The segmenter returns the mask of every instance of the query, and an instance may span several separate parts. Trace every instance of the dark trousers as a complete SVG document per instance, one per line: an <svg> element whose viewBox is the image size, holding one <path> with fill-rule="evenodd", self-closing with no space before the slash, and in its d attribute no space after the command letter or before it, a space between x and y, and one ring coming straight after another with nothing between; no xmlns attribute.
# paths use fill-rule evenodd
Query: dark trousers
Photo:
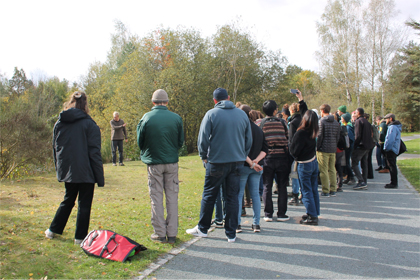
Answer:
<svg viewBox="0 0 420 280"><path fill-rule="evenodd" d="M353 171L359 182L363 182L367 183L368 163L368 157L370 150L362 149L354 149L351 159L352 161L352 167ZM359 161L361 164L361 168L363 171L363 177L362 175L359 168Z"/></svg>
<svg viewBox="0 0 420 280"><path fill-rule="evenodd" d="M367 174L367 178L370 179L374 179L373 165L372 162L373 148L369 151L368 158Z"/></svg>
<svg viewBox="0 0 420 280"><path fill-rule="evenodd" d="M119 163L122 163L123 161L123 140L112 140L111 142L112 158L112 162L115 163L116 163L116 151L118 148L119 154Z"/></svg>
<svg viewBox="0 0 420 280"><path fill-rule="evenodd" d="M224 163L218 164L206 163L206 172L204 186L201 203L200 218L198 225L201 232L206 233L210 227L215 203L217 197L220 190L220 186L222 185L225 202L225 208L226 212L225 219L225 232L227 237L231 239L235 238L238 225L238 210L239 206L238 197L240 186L240 177L239 168L245 163L241 162L234 162L230 163Z"/></svg>
<svg viewBox="0 0 420 280"><path fill-rule="evenodd" d="M64 198L64 199L61 203L49 228L53 233L62 234L75 203L77 197L78 195L78 208L76 226L75 239L83 239L87 236L89 227L91 208L93 198L94 190L94 184L90 183L65 183L66 192Z"/></svg>
<svg viewBox="0 0 420 280"><path fill-rule="evenodd" d="M274 176L276 175L278 180L277 182L278 186L278 199L277 203L278 209L277 215L278 217L286 214L287 210L287 203L288 199L287 194L287 186L289 178L289 173L290 169L289 167L288 158L277 158L273 159L269 158L266 158L264 163L263 182L264 187L263 194L264 209L265 217L269 217L272 218L274 212L272 196L272 189Z"/></svg>
<svg viewBox="0 0 420 280"><path fill-rule="evenodd" d="M337 184L338 187L342 187L343 183L343 169L341 164L343 156L344 156L345 152L343 151L339 153L336 153L336 160L335 164L336 172L338 173Z"/></svg>
<svg viewBox="0 0 420 280"><path fill-rule="evenodd" d="M386 158L390 173L391 180L391 184L397 186L398 186L398 172L396 163L397 155L392 151L386 151L385 154Z"/></svg>
<svg viewBox="0 0 420 280"><path fill-rule="evenodd" d="M349 148L345 150L346 164L345 168L347 177L347 179L352 179L354 176L351 166L351 159L354 148L354 146L355 145L351 144L350 148Z"/></svg>

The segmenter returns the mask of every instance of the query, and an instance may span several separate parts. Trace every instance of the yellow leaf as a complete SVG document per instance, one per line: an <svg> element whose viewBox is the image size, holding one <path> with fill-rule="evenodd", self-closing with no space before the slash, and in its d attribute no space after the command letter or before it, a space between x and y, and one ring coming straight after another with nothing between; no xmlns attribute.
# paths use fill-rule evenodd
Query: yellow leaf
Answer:
<svg viewBox="0 0 420 280"><path fill-rule="evenodd" d="M102 272L102 275L106 275L106 272Z"/></svg>
<svg viewBox="0 0 420 280"><path fill-rule="evenodd" d="M34 213L34 211L33 211L29 214L33 215Z"/></svg>
<svg viewBox="0 0 420 280"><path fill-rule="evenodd" d="M33 273L29 273L30 278L32 275L33 277Z"/></svg>

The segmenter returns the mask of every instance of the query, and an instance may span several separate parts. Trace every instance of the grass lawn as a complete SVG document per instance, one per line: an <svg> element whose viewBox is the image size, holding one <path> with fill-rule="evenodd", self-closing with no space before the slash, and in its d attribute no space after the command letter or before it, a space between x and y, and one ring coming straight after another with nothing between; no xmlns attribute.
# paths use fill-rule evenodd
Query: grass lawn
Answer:
<svg viewBox="0 0 420 280"><path fill-rule="evenodd" d="M417 159L412 159L398 160L398 166L401 171L407 179L415 188L419 193L420 191L420 158L415 158Z"/></svg>
<svg viewBox="0 0 420 280"><path fill-rule="evenodd" d="M415 135L420 134L420 132L402 132L401 135L403 137L407 136L411 136Z"/></svg>
<svg viewBox="0 0 420 280"><path fill-rule="evenodd" d="M146 166L141 161L127 162L125 167L115 167L110 164L105 165L105 188L95 188L91 217L90 229L109 229L126 236L149 248L133 257L131 262L121 263L87 256L79 247L73 244L77 209L74 208L63 234L51 240L44 238L44 231L48 228L65 192L64 183L57 182L55 174L51 174L14 181L2 181L0 199L1 224L0 228L1 278L29 278L38 279L42 278L91 279L124 279L138 276L138 272L145 269L149 263L172 249L173 245L154 243L149 239L154 230L150 223L150 200L148 191ZM200 204L205 171L198 156L180 157L179 168L180 189L179 196L179 231L176 246L190 239L185 230L196 225L199 217Z"/></svg>
<svg viewBox="0 0 420 280"><path fill-rule="evenodd" d="M418 139L411 140L407 141L404 141L405 144L407 148L407 152L405 153L414 154L420 154L420 138Z"/></svg>

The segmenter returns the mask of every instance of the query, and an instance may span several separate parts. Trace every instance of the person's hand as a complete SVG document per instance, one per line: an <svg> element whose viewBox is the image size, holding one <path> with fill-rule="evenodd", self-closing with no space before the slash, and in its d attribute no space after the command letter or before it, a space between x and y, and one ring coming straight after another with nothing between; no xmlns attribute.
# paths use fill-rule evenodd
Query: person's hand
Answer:
<svg viewBox="0 0 420 280"><path fill-rule="evenodd" d="M298 92L296 95L299 101L302 101L303 99L302 93L297 89L297 93Z"/></svg>
<svg viewBox="0 0 420 280"><path fill-rule="evenodd" d="M128 139L125 139L125 142L128 142Z"/></svg>
<svg viewBox="0 0 420 280"><path fill-rule="evenodd" d="M125 127L126 125L126 123L125 123L121 126Z"/></svg>
<svg viewBox="0 0 420 280"><path fill-rule="evenodd" d="M254 167L254 170L257 172L259 172L263 170L263 169L257 162Z"/></svg>
<svg viewBox="0 0 420 280"><path fill-rule="evenodd" d="M203 162L206 163L209 161L206 159L204 159Z"/></svg>

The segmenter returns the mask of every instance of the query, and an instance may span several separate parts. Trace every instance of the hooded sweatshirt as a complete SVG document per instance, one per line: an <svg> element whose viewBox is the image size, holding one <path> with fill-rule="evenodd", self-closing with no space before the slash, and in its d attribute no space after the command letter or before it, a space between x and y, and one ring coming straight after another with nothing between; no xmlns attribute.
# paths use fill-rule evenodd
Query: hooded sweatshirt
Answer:
<svg viewBox="0 0 420 280"><path fill-rule="evenodd" d="M104 176L101 152L101 136L100 129L90 116L81 110L75 108L71 108L61 112L57 121L54 127L53 138L53 145L54 159L57 176L58 181L69 183L97 183L100 187L104 186Z"/></svg>
<svg viewBox="0 0 420 280"><path fill-rule="evenodd" d="M402 125L399 120L395 120L388 125L388 128L387 133L385 138L384 149L386 152L391 151L395 153L397 155L399 154L401 137Z"/></svg>
<svg viewBox="0 0 420 280"><path fill-rule="evenodd" d="M235 107L232 101L224 100L217 103L214 108L208 111L205 115L201 123L200 129L197 142L199 154L202 160L206 159L211 163L224 163L245 161L250 151L252 143L252 134L249 120L245 112Z"/></svg>

